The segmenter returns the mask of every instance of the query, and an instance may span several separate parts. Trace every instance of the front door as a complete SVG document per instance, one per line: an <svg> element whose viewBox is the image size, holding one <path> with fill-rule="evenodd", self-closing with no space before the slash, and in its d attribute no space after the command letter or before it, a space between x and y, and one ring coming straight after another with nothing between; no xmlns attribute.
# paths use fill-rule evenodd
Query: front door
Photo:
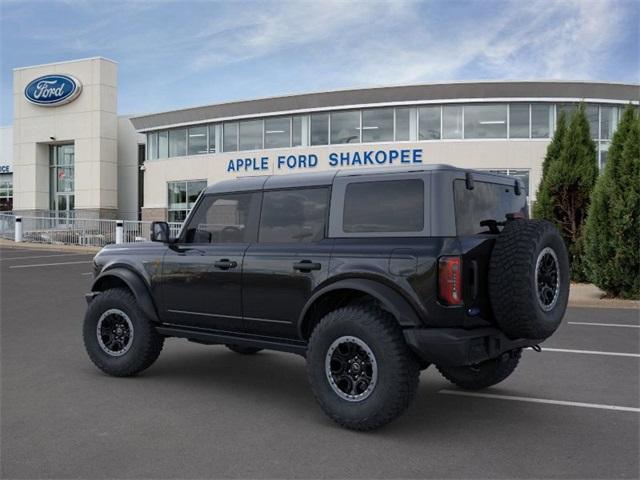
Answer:
<svg viewBox="0 0 640 480"><path fill-rule="evenodd" d="M327 276L333 241L325 238L325 229L329 199L329 187L308 188L264 191L258 241L250 246L245 255L243 270L243 308L246 328L249 333L293 338L297 337L299 315L314 290Z"/></svg>
<svg viewBox="0 0 640 480"><path fill-rule="evenodd" d="M162 292L164 300L163 322L201 328L239 331L243 330L242 313L242 270L245 253L251 242L255 241L260 204L260 193L233 193L232 194L206 195L198 202L193 213L188 219L179 239L168 251L164 258L162 278Z"/></svg>

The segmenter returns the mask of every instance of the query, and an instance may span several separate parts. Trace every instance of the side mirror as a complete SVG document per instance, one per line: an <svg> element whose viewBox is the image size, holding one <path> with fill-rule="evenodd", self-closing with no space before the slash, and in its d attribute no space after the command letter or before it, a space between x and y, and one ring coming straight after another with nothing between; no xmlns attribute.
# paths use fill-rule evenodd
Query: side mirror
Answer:
<svg viewBox="0 0 640 480"><path fill-rule="evenodd" d="M150 237L151 241L156 242L169 243L170 235L170 231L168 223L163 221L153 221L151 225L151 232Z"/></svg>

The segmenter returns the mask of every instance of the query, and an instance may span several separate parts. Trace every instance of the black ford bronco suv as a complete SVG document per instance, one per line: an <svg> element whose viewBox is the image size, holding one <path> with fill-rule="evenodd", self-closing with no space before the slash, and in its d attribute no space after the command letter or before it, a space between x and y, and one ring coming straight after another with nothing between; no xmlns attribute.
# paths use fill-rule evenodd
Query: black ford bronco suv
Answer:
<svg viewBox="0 0 640 480"><path fill-rule="evenodd" d="M504 380L516 369L523 348L536 346L556 330L565 312L569 290L569 264L564 242L549 222L528 219L525 188L513 177L436 165L415 170L346 170L300 175L248 177L221 182L208 187L200 196L177 237L171 239L166 222L152 223L152 242L109 245L94 257L95 277L84 322L84 340L89 357L102 371L115 376L135 375L157 360L166 337L178 337L205 344L222 344L241 354L254 354L265 348L305 355L311 388L322 409L339 424L358 431L376 428L393 420L407 408L417 389L420 370L432 364L449 380L463 389L483 389Z"/></svg>

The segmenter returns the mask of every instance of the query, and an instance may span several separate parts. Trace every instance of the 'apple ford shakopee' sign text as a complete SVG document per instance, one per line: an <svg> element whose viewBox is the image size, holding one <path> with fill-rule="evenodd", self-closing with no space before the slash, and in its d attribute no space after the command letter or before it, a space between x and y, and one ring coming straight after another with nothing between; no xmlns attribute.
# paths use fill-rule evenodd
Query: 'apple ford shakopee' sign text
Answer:
<svg viewBox="0 0 640 480"><path fill-rule="evenodd" d="M80 94L82 87L81 83L74 76L61 75L48 75L37 78L31 81L25 88L24 94L27 100L34 104L44 106L56 106L68 103L74 100Z"/></svg>

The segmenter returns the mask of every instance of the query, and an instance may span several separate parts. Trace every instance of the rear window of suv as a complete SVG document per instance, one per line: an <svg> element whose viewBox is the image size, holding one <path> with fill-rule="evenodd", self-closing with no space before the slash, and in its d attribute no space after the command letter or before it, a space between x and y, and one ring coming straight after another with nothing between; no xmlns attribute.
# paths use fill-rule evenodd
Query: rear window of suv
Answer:
<svg viewBox="0 0 640 480"><path fill-rule="evenodd" d="M376 181L368 182L356 182L348 184L345 191L343 221L343 231L347 233L404 232L421 232L424 228L424 182L420 179L409 179L405 180Z"/></svg>
<svg viewBox="0 0 640 480"><path fill-rule="evenodd" d="M507 185L475 181L473 190L467 190L465 180L454 180L454 188L456 223L457 234L462 236L486 232L489 228L480 226L480 222L484 220L495 220L500 222L505 220L507 214L520 212L524 214L526 210L526 198L524 193L518 196L514 192L514 187Z"/></svg>

